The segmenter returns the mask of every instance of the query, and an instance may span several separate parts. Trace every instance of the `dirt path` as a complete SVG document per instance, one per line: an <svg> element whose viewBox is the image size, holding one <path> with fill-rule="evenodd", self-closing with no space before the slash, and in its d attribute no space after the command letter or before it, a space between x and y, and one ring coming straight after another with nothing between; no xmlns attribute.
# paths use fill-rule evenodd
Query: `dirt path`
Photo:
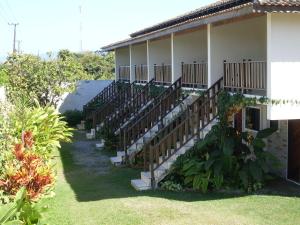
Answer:
<svg viewBox="0 0 300 225"><path fill-rule="evenodd" d="M74 161L74 164L83 167L86 172L92 174L97 175L101 175L106 174L110 171L110 166L109 157L101 153L101 149L97 149L95 146L96 143L99 143L99 141L93 141L85 140L85 138L80 138L79 140L74 142L73 144L74 148L72 152Z"/></svg>

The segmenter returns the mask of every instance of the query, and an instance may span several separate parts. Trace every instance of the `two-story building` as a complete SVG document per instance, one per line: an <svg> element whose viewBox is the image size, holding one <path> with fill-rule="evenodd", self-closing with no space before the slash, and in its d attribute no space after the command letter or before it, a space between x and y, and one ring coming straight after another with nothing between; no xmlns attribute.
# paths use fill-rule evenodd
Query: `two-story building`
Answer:
<svg viewBox="0 0 300 225"><path fill-rule="evenodd" d="M264 96L270 99L283 100L288 100L285 104L273 105L272 104L246 108L236 115L234 121L235 126L242 130L250 130L254 132L270 126L278 127L278 131L268 140L268 150L272 151L280 160L282 164L281 175L294 182L300 182L300 105L291 103L291 100L300 100L300 1L284 0L275 1L271 0L223 0L144 29L131 34L128 39L102 47L102 51L114 51L116 58L115 62L116 80L126 80L131 82L146 83L153 79L157 84L170 85L181 77L182 87L208 90L218 79L223 78L222 88L232 92L240 92L249 96Z"/></svg>

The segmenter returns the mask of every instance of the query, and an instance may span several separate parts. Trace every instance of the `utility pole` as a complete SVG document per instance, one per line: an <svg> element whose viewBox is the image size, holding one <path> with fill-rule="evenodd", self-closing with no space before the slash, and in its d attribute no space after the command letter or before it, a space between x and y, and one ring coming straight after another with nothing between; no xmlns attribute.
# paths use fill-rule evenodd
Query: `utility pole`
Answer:
<svg viewBox="0 0 300 225"><path fill-rule="evenodd" d="M20 24L18 23L8 23L9 26L14 26L14 30L13 43L13 53L16 53L16 27Z"/></svg>

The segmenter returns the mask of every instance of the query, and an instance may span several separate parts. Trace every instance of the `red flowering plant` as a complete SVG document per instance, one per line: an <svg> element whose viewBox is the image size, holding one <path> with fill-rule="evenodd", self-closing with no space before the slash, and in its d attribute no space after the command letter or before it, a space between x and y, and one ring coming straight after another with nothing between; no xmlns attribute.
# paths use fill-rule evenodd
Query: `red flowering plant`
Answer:
<svg viewBox="0 0 300 225"><path fill-rule="evenodd" d="M13 159L7 166L7 172L5 176L0 180L0 189L4 190L7 194L14 195L23 187L25 187L27 191L28 198L34 201L40 198L49 188L53 186L54 180L54 176L50 166L49 166L45 160L34 151L34 139L33 135L31 131L26 131L22 133L22 142L15 144L12 150Z"/></svg>

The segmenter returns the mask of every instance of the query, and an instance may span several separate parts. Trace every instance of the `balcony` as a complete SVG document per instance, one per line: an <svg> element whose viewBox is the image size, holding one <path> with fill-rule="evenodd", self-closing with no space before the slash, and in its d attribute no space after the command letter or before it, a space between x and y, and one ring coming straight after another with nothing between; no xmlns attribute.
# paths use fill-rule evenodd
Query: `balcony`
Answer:
<svg viewBox="0 0 300 225"><path fill-rule="evenodd" d="M119 79L120 81L129 82L130 80L130 66L119 66Z"/></svg>
<svg viewBox="0 0 300 225"><path fill-rule="evenodd" d="M206 89L208 84L208 69L207 64L206 62L198 63L194 62L193 64L188 64L182 63L181 70L182 68L182 83L183 87L193 88Z"/></svg>
<svg viewBox="0 0 300 225"><path fill-rule="evenodd" d="M166 64L158 65L155 64L154 67L154 78L156 83L164 85L168 85L172 83L172 70L171 65Z"/></svg>
<svg viewBox="0 0 300 225"><path fill-rule="evenodd" d="M148 81L148 66L146 65L136 65L134 66L135 78L138 83L147 83Z"/></svg>
<svg viewBox="0 0 300 225"><path fill-rule="evenodd" d="M267 74L267 65L265 61L258 61L244 60L241 62L230 62L224 61L224 88L229 91L234 92L239 92L244 94L248 94L264 96L266 95L267 81L266 82Z"/></svg>

